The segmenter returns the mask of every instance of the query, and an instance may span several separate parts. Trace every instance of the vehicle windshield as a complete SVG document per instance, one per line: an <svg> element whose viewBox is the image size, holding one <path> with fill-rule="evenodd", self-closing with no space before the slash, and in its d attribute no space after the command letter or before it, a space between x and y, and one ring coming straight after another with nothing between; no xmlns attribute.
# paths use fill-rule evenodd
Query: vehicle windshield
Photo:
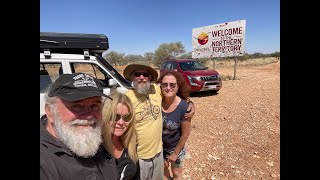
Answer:
<svg viewBox="0 0 320 180"><path fill-rule="evenodd" d="M112 66L100 55L97 54L95 55L98 61L105 67L110 71L117 77L119 81L121 81L126 88L132 88L131 82L127 80Z"/></svg>
<svg viewBox="0 0 320 180"><path fill-rule="evenodd" d="M201 62L195 61L185 61L183 62L179 62L179 64L182 70L185 71L203 70L207 68L200 63Z"/></svg>

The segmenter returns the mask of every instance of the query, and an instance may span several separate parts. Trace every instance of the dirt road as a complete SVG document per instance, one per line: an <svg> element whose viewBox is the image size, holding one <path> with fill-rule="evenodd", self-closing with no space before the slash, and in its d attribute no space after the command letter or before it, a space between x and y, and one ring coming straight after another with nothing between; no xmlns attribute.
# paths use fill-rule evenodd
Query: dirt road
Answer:
<svg viewBox="0 0 320 180"><path fill-rule="evenodd" d="M192 128L188 143L191 158L185 159L184 179L200 180L205 179L220 179L241 180L245 179L249 180L258 179L280 179L280 62L270 64L256 67L245 68L241 67L237 68L236 75L237 79L233 80L223 81L223 86L218 94L214 94L204 93L204 95L196 94L196 96L191 98L195 103L196 107L196 114L192 120ZM233 76L233 68L228 69L217 69L220 73L224 75L228 74Z"/></svg>

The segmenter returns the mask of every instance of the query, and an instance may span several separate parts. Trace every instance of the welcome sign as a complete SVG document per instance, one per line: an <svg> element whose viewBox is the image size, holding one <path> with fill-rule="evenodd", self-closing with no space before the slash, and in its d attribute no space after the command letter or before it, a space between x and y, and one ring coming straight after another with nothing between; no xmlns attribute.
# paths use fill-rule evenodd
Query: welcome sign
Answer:
<svg viewBox="0 0 320 180"><path fill-rule="evenodd" d="M240 20L238 21L228 22L214 25L201 27L192 29L192 58L203 58L222 57L239 56L243 56L244 52L245 32L246 20Z"/></svg>

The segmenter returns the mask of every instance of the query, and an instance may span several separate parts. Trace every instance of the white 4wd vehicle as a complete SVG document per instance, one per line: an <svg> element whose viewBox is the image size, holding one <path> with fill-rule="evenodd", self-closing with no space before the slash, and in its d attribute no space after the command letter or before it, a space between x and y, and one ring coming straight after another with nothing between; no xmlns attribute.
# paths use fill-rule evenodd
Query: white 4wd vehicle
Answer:
<svg viewBox="0 0 320 180"><path fill-rule="evenodd" d="M50 33L40 32L40 118L44 113L44 95L49 86L58 78L60 74L68 74L82 72L92 75L101 81L105 94L109 95L112 90L116 90L124 93L131 87L131 83L130 83L100 55L109 48L108 40L106 36L101 34L87 34L65 33Z"/></svg>

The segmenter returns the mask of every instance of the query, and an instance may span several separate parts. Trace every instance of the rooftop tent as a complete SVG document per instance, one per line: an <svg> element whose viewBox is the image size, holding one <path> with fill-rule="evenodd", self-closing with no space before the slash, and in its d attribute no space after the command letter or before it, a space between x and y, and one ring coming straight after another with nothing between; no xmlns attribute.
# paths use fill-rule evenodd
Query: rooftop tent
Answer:
<svg viewBox="0 0 320 180"><path fill-rule="evenodd" d="M95 34L73 33L68 33L46 32L40 32L40 52L43 53L45 49L46 50L48 49L52 53L78 54L83 54L84 50L88 50L90 55L92 55L95 53L101 54L105 51L109 49L109 47L108 38L103 34Z"/></svg>

